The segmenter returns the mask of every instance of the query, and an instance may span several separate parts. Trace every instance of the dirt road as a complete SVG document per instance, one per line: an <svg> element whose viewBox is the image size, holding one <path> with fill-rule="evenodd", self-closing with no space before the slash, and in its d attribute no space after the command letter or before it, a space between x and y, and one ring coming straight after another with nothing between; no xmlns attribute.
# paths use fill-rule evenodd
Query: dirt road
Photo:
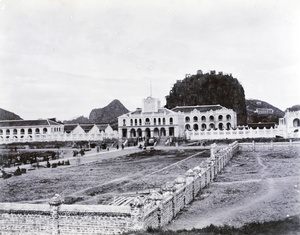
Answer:
<svg viewBox="0 0 300 235"><path fill-rule="evenodd" d="M300 175L299 169L300 163L299 150L288 153L283 151L273 153L267 152L245 152L233 158L233 160L209 187L203 191L201 196L191 204L173 221L165 228L173 230L182 229L203 228L211 224L218 225L223 225L225 224L238 227L246 223L269 221L282 219L294 215L300 215Z"/></svg>

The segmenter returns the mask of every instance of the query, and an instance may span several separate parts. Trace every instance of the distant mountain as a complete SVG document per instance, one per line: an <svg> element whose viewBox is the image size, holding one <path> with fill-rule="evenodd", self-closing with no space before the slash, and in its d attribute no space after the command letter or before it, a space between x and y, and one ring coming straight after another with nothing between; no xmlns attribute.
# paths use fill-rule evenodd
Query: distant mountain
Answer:
<svg viewBox="0 0 300 235"><path fill-rule="evenodd" d="M247 101L246 99L247 117L248 115L247 123L269 122L274 122L278 124L279 117L280 118L284 117L284 112L281 110L264 101L263 101L256 99L248 99Z"/></svg>
<svg viewBox="0 0 300 235"><path fill-rule="evenodd" d="M123 114L127 113L130 111L118 100L116 99L114 100L106 106L102 108L94 109L91 112L89 116L89 119L91 123L108 123L114 128L112 129L117 129L118 123L118 117L122 115Z"/></svg>
<svg viewBox="0 0 300 235"><path fill-rule="evenodd" d="M0 120L24 120L21 117L14 113L0 108Z"/></svg>
<svg viewBox="0 0 300 235"><path fill-rule="evenodd" d="M89 119L87 117L81 116L74 119L70 120L64 120L63 123L66 124L76 124L78 123L87 124L91 123Z"/></svg>

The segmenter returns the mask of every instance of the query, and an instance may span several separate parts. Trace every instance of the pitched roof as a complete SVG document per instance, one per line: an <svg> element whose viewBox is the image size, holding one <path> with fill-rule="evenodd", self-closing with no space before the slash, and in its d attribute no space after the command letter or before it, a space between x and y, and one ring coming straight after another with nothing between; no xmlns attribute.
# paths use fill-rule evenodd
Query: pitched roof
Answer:
<svg viewBox="0 0 300 235"><path fill-rule="evenodd" d="M77 124L64 124L64 131L68 133L69 133L74 130L77 126Z"/></svg>
<svg viewBox="0 0 300 235"><path fill-rule="evenodd" d="M61 124L53 121L51 120L44 119L40 120L10 120L0 121L0 127L17 127L24 126L28 127L33 126L42 126L59 125L63 125Z"/></svg>
<svg viewBox="0 0 300 235"><path fill-rule="evenodd" d="M107 129L108 124L97 124L98 129L101 131L105 131L106 127Z"/></svg>
<svg viewBox="0 0 300 235"><path fill-rule="evenodd" d="M172 111L179 112L179 111L182 112L190 112L196 109L197 110L200 112L207 112L212 110L213 111L219 110L225 107L221 106L222 105L200 105L202 106L196 105L198 106L176 106L176 107L172 109Z"/></svg>
<svg viewBox="0 0 300 235"><path fill-rule="evenodd" d="M94 126L94 124L79 124L81 127L86 133L90 131Z"/></svg>

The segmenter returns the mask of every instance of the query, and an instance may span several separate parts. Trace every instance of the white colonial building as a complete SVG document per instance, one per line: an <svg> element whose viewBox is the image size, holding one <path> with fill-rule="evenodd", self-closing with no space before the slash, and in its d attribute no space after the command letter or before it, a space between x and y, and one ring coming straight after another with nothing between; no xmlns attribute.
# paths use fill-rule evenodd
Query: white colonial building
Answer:
<svg viewBox="0 0 300 235"><path fill-rule="evenodd" d="M64 125L49 119L43 120L16 120L0 121L0 142L4 143L15 142L19 142L40 141L47 140L50 136L64 134Z"/></svg>
<svg viewBox="0 0 300 235"><path fill-rule="evenodd" d="M278 135L279 135L285 138L299 138L300 136L299 131L300 133L300 111L287 111L284 117L279 119L278 131Z"/></svg>
<svg viewBox="0 0 300 235"><path fill-rule="evenodd" d="M147 97L149 98L144 99L142 108L139 108L134 111L124 114L118 117L118 124L119 138L135 138L140 137L144 138L157 137L167 137L171 136L175 137L182 136L184 132L183 115L168 109L162 108L160 100L151 97Z"/></svg>
<svg viewBox="0 0 300 235"><path fill-rule="evenodd" d="M220 105L185 106L180 106L176 107L171 110L164 108L162 108L159 100L151 97L149 97L143 100L143 108L139 108L136 110L123 115L118 118L119 130L119 138L132 138L141 137L145 138L156 137L185 137L189 138L193 132L203 130L208 130L208 131L217 129L222 130L236 128L237 122L237 116L235 112Z"/></svg>
<svg viewBox="0 0 300 235"><path fill-rule="evenodd" d="M0 144L10 143L15 142L24 142L47 141L76 141L83 140L87 141L92 140L98 140L118 138L118 132L112 129L112 127L108 124L62 124L50 119L46 119L42 120L20 120L0 121Z"/></svg>
<svg viewBox="0 0 300 235"><path fill-rule="evenodd" d="M228 109L219 105L203 105L199 106L177 106L171 110L184 115L184 126L186 131L190 131L195 130L193 131L204 130L217 129L221 130L226 129L236 128L237 122L237 115L232 109Z"/></svg>
<svg viewBox="0 0 300 235"><path fill-rule="evenodd" d="M111 126L108 124L65 124L64 126L64 130L66 134L67 137L78 140L98 140L118 138L118 134L117 131L113 130Z"/></svg>

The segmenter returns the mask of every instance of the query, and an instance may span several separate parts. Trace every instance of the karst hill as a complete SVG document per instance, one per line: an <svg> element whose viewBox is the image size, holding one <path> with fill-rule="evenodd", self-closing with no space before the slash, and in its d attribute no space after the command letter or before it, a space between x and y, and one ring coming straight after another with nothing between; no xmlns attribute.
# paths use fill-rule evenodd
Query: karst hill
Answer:
<svg viewBox="0 0 300 235"><path fill-rule="evenodd" d="M0 120L22 120L22 118L18 115L14 113L1 108L0 109Z"/></svg>
<svg viewBox="0 0 300 235"><path fill-rule="evenodd" d="M232 109L237 113L237 125L247 125L247 113L245 96L243 87L236 78L235 78L230 74L224 74L221 72L217 73L214 71L205 74L199 69L196 75L188 75L182 80L177 80L166 99L166 108L172 109L177 106L200 105L210 105L219 104L227 108Z"/></svg>
<svg viewBox="0 0 300 235"><path fill-rule="evenodd" d="M118 117L124 114L124 113L128 113L129 111L119 100L115 99L106 106L101 108L97 108L92 110L89 115L89 118L82 116L75 118L77 119L62 121L66 124L75 124L80 123L84 124L91 123L106 123L110 124L113 129L116 130L118 129Z"/></svg>
<svg viewBox="0 0 300 235"><path fill-rule="evenodd" d="M95 123L110 123L113 128L117 128L117 121L119 116L125 113L127 113L130 111L118 100L116 99L114 100L106 106L102 108L94 109L90 112L89 118L90 122Z"/></svg>

